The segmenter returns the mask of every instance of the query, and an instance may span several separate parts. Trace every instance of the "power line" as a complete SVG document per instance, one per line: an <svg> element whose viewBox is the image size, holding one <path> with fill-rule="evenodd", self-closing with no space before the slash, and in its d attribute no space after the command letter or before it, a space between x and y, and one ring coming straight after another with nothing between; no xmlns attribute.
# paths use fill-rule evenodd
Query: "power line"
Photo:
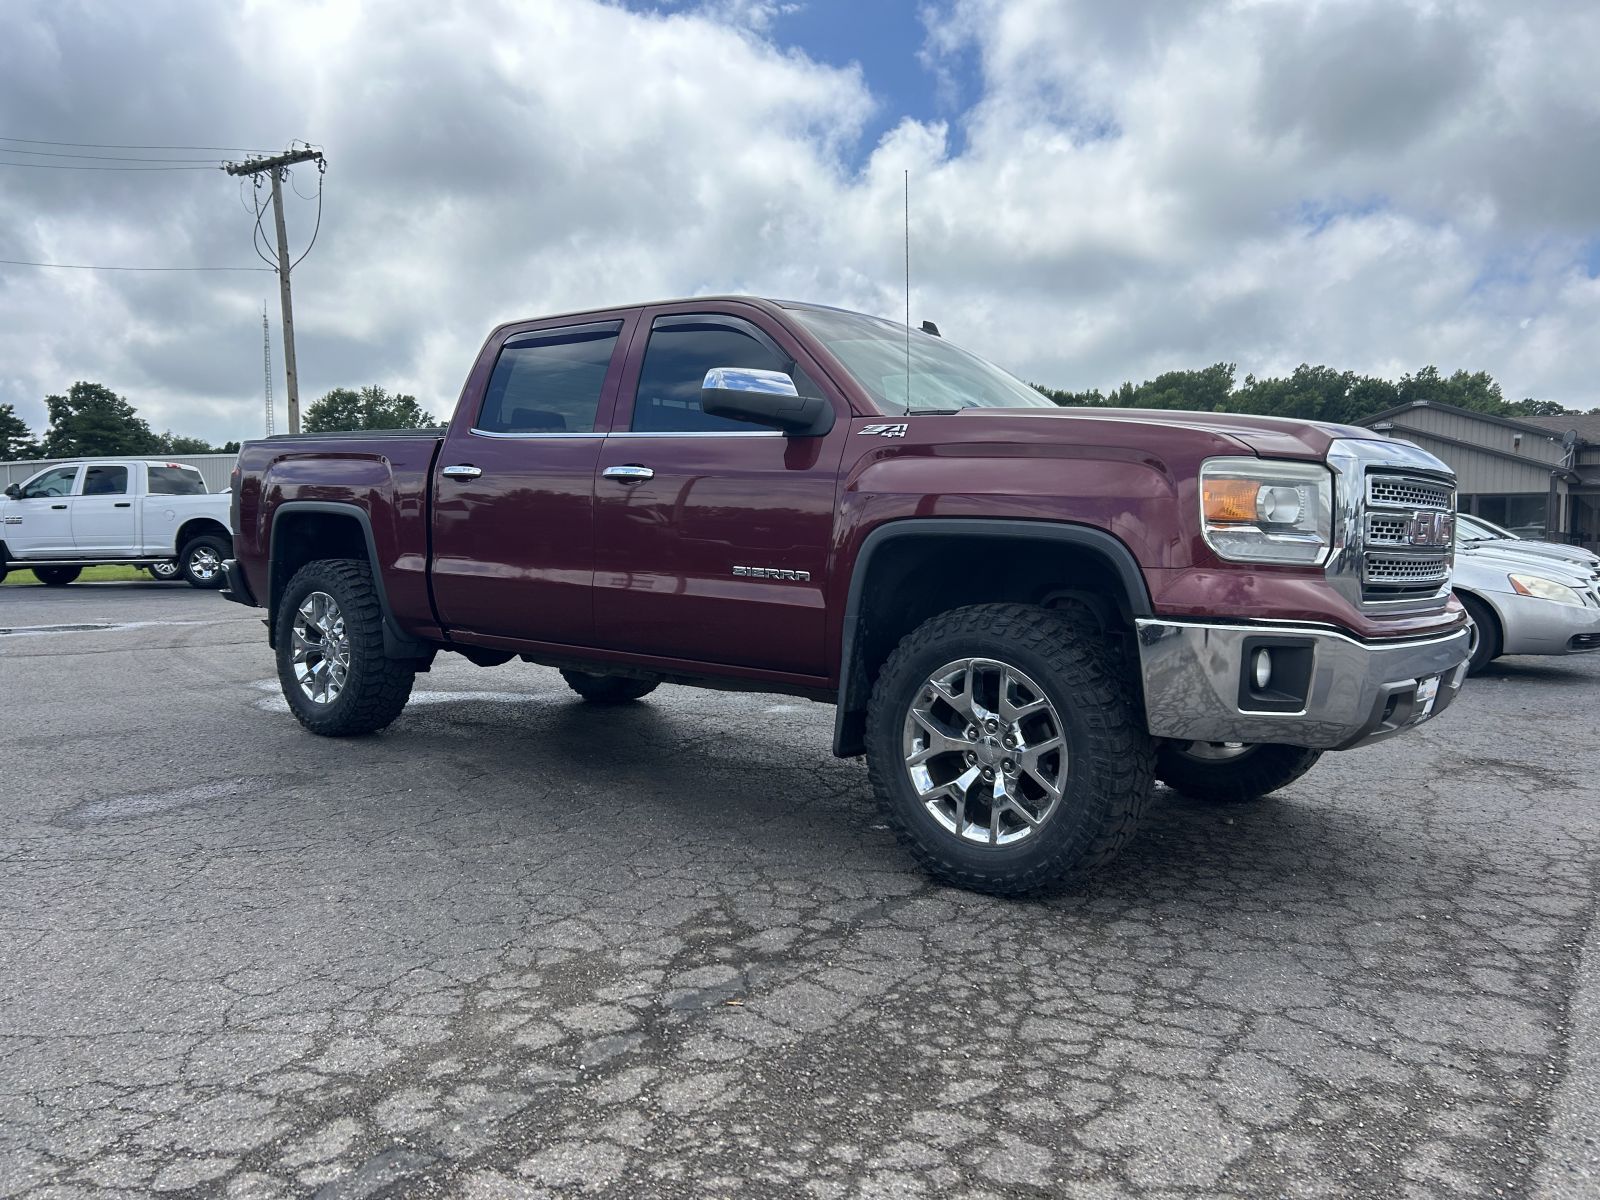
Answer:
<svg viewBox="0 0 1600 1200"><path fill-rule="evenodd" d="M81 166L61 164L44 164L4 161L0 161L0 166L45 169L91 171L198 171L223 169L220 162L213 166Z"/></svg>
<svg viewBox="0 0 1600 1200"><path fill-rule="evenodd" d="M165 145L105 144L91 143L78 143L0 136L0 141L95 149L121 149L215 151L238 153L271 153L266 151L237 147Z"/></svg>
<svg viewBox="0 0 1600 1200"><path fill-rule="evenodd" d="M80 154L25 150L0 146L0 153L5 153L41 157L127 162L180 163L220 163L222 159L210 158L166 158L142 156L116 156Z"/></svg>
<svg viewBox="0 0 1600 1200"><path fill-rule="evenodd" d="M261 272L275 270L269 267L235 266L148 267L71 264L15 260L0 260L0 264L62 269L149 272L171 272L242 271Z"/></svg>

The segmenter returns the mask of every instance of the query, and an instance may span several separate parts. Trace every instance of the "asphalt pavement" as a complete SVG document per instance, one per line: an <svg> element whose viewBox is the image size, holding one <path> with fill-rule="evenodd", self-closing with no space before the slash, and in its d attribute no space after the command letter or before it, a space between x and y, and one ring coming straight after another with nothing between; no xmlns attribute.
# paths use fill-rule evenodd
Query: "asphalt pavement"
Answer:
<svg viewBox="0 0 1600 1200"><path fill-rule="evenodd" d="M895 844L874 810L862 765L830 757L831 709L796 699L666 688L622 710L583 706L551 671L518 664L485 670L443 655L398 722L382 735L338 742L306 735L283 706L259 615L180 585L120 584L0 592L0 1197L535 1197L1439 1197L1600 1196L1600 948L1594 931L1600 839L1600 659L1505 659L1417 735L1325 759L1280 796L1248 807L1214 808L1159 791L1141 836L1115 865L1086 883L1025 903L980 897L930 882Z"/></svg>

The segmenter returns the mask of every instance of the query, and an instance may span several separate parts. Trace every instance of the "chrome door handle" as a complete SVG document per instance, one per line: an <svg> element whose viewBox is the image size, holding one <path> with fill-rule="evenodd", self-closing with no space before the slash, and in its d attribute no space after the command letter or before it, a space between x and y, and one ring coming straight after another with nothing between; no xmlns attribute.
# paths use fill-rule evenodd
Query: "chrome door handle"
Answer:
<svg viewBox="0 0 1600 1200"><path fill-rule="evenodd" d="M628 484L647 481L653 478L654 474L652 469L640 465L631 464L608 467L601 472L605 478Z"/></svg>
<svg viewBox="0 0 1600 1200"><path fill-rule="evenodd" d="M483 473L481 469L470 465L454 465L443 468L441 473L444 477L452 479L469 480L479 478Z"/></svg>

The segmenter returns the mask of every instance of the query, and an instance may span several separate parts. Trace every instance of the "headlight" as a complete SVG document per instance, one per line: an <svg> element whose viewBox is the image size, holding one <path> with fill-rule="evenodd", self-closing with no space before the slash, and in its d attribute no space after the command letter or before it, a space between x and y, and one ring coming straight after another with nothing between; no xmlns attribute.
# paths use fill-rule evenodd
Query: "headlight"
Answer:
<svg viewBox="0 0 1600 1200"><path fill-rule="evenodd" d="M1331 545L1332 474L1320 464L1241 458L1211 458L1202 465L1200 482L1202 530L1207 543L1221 558L1236 561L1321 564Z"/></svg>
<svg viewBox="0 0 1600 1200"><path fill-rule="evenodd" d="M1517 574L1510 574L1508 578L1513 590L1521 595L1545 599L1559 603L1583 606L1585 601L1578 592L1569 586L1537 576Z"/></svg>

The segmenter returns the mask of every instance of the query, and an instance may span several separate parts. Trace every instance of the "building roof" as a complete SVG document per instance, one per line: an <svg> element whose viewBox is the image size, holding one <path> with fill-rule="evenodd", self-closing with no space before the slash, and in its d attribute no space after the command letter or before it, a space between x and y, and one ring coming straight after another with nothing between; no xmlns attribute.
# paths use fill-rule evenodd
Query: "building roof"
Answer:
<svg viewBox="0 0 1600 1200"><path fill-rule="evenodd" d="M1576 431L1579 441L1600 444L1600 410L1588 413L1578 414L1565 414L1550 416L1532 416L1521 419L1547 431L1562 436L1569 430Z"/></svg>

